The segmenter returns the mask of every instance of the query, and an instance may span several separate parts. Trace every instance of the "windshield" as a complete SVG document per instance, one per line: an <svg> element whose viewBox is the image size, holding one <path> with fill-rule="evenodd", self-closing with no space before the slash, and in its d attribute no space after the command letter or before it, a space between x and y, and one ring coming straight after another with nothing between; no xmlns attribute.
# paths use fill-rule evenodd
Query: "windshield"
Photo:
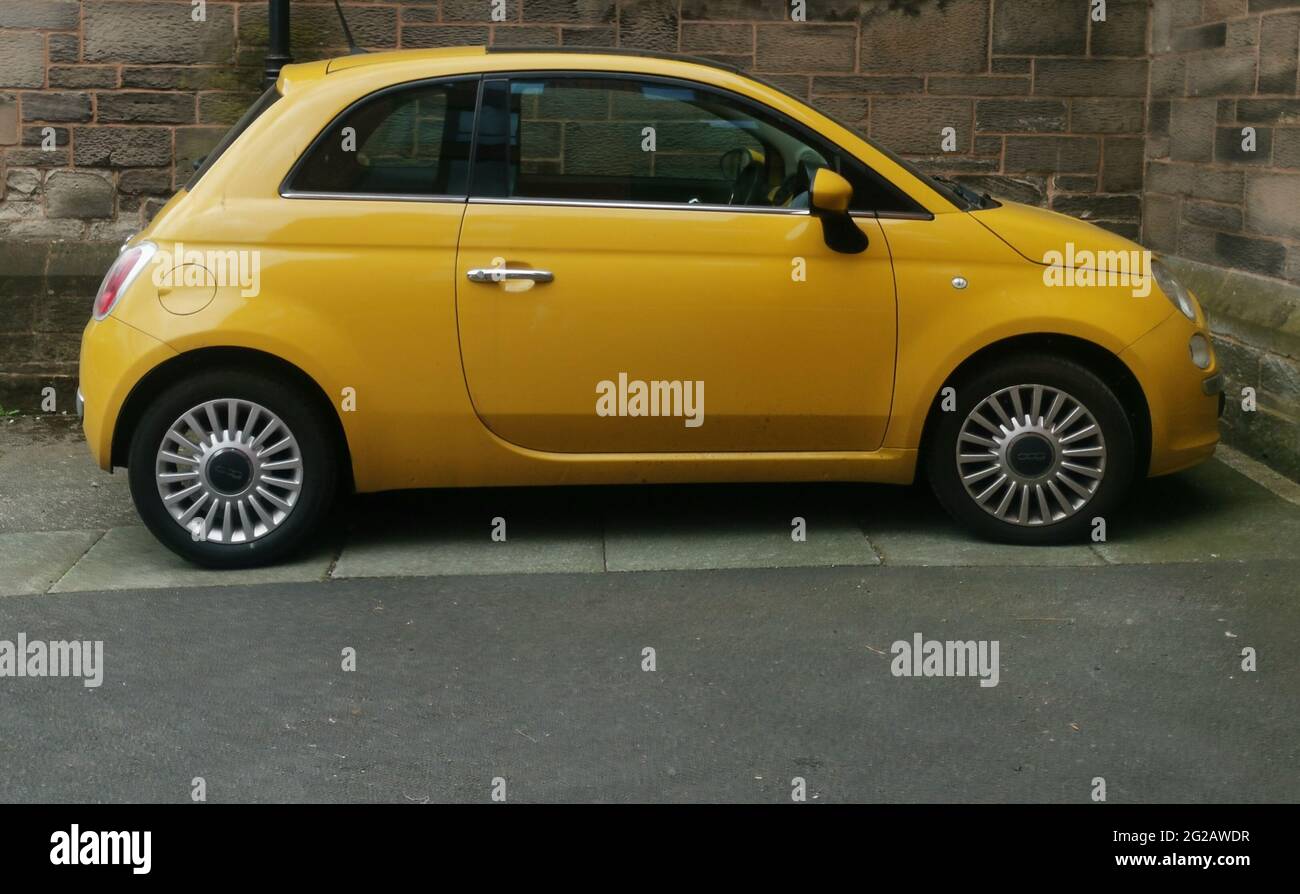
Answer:
<svg viewBox="0 0 1300 894"><path fill-rule="evenodd" d="M947 177L931 175L923 171L913 163L895 153L891 150L867 138L863 137L871 146L927 185L957 207L963 210L984 207L985 197L969 187Z"/></svg>

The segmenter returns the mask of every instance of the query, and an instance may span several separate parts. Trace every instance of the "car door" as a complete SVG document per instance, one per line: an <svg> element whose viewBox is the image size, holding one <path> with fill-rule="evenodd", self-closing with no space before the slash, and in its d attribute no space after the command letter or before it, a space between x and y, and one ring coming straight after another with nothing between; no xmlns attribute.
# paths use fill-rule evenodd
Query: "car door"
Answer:
<svg viewBox="0 0 1300 894"><path fill-rule="evenodd" d="M487 428L513 444L553 453L872 450L880 445L889 413L895 357L895 295L887 245L874 216L859 218L871 241L864 254L838 254L827 247L796 173L838 163L837 152L791 122L736 95L691 82L639 76L546 73L485 78L472 186L458 250L457 314L466 382L476 411Z"/></svg>

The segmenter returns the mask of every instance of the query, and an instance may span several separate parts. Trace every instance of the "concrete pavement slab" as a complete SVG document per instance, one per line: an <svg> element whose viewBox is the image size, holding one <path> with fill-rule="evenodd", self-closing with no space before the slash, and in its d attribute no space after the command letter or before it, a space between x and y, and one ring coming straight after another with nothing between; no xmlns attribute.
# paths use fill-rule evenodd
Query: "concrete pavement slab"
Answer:
<svg viewBox="0 0 1300 894"><path fill-rule="evenodd" d="M598 518L583 512L559 512L545 505L544 495L505 489L486 489L461 492L431 491L364 496L354 500L349 510L353 528L333 570L334 578L572 572L583 573L603 572L603 543Z"/></svg>
<svg viewBox="0 0 1300 894"><path fill-rule="evenodd" d="M997 566L1081 566L1106 564L1088 545L1028 547L995 543L982 540L961 529L947 515L929 490L918 486L879 496L868 508L862 526L887 565L988 567Z"/></svg>
<svg viewBox="0 0 1300 894"><path fill-rule="evenodd" d="M816 515L803 518L803 540L795 540L792 517L772 517L759 521L727 514L673 521L627 517L610 520L606 529L606 566L609 571L645 571L742 568L765 568L827 566L864 566L880 564L880 559L862 530L851 518Z"/></svg>
<svg viewBox="0 0 1300 894"><path fill-rule="evenodd" d="M55 531L51 532L29 532L0 534L0 596L43 594L81 558L104 533L99 531Z"/></svg>
<svg viewBox="0 0 1300 894"><path fill-rule="evenodd" d="M897 527L870 530L869 536L879 549L885 563L900 566L948 566L991 567L1040 566L1067 567L1105 564L1105 560L1087 546L1054 546L1030 547L988 542L973 538L970 534L945 524L932 524L913 528Z"/></svg>
<svg viewBox="0 0 1300 894"><path fill-rule="evenodd" d="M1300 506L1300 482L1289 479L1260 462L1235 449L1220 443L1216 450L1214 460L1223 463L1247 477L1293 505Z"/></svg>
<svg viewBox="0 0 1300 894"><path fill-rule="evenodd" d="M950 521L924 485L903 488L852 484L729 485L523 488L420 491L343 499L327 530L351 534L337 571L340 576L361 576L762 567L878 564L936 566L1085 566L1100 563L1182 562L1287 557L1300 537L1300 486L1226 450L1224 458L1176 475L1135 484L1133 497L1108 520L1108 543L1051 548L1024 548L987 543L971 537ZM139 526L123 474L109 475L94 468L74 420L63 417L0 419L0 535L39 531L84 531ZM159 586L199 585L211 579L181 563L138 531L146 561L137 567L121 567L108 557L126 541L116 533L58 588L97 586L86 574L111 574L105 587L155 580ZM21 593L44 588L42 582L82 540L81 534L49 541L49 557L12 547L7 552L13 582L20 577L14 556L23 556L26 572L6 589ZM490 540L490 520L505 517L509 531L505 544ZM799 543L789 537L793 516L807 520L808 540ZM316 567L309 559L305 570L294 570L287 579L314 579Z"/></svg>
<svg viewBox="0 0 1300 894"><path fill-rule="evenodd" d="M854 517L858 509L884 488L857 484L808 484L659 486L610 489L610 497L600 509L605 515L606 565L609 571L629 571L877 565L880 559ZM795 540L796 518L803 539Z"/></svg>
<svg viewBox="0 0 1300 894"><path fill-rule="evenodd" d="M338 578L573 572L595 573L604 571L600 531L593 527L562 525L545 530L517 525L507 525L507 541L492 541L488 526L471 531L449 527L375 537L362 536L345 545L331 576Z"/></svg>
<svg viewBox="0 0 1300 894"><path fill-rule="evenodd" d="M75 417L18 417L0 421L0 533L29 531L105 529L139 523L131 500L126 476L122 470L112 475L95 467Z"/></svg>
<svg viewBox="0 0 1300 894"><path fill-rule="evenodd" d="M334 556L333 547L320 548L279 565L269 567L234 570L209 570L187 563L161 545L143 525L111 529L58 582L50 592L59 593L90 590L146 589L314 581L325 578Z"/></svg>
<svg viewBox="0 0 1300 894"><path fill-rule="evenodd" d="M1139 482L1130 501L1108 521L1107 541L1094 546L1109 563L1137 563L1200 562L1294 557L1300 544L1300 509L1223 463L1211 462L1174 475Z"/></svg>

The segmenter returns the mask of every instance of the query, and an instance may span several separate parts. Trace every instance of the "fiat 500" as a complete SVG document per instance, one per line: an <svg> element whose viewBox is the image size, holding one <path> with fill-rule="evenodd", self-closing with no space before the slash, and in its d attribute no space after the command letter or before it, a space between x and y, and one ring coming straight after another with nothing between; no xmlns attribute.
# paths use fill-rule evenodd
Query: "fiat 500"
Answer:
<svg viewBox="0 0 1300 894"><path fill-rule="evenodd" d="M649 54L476 48L370 54L289 66L107 271L82 340L79 399L90 449L101 468L125 467L138 513L161 542L191 561L221 568L271 562L312 540L337 492L471 486L768 481L910 482L924 474L946 510L978 536L1025 545L1077 541L1117 506L1136 476L1167 474L1209 458L1218 440L1221 380L1198 301L1133 242L1080 220L978 194L962 184L930 176L785 92L723 65Z"/></svg>

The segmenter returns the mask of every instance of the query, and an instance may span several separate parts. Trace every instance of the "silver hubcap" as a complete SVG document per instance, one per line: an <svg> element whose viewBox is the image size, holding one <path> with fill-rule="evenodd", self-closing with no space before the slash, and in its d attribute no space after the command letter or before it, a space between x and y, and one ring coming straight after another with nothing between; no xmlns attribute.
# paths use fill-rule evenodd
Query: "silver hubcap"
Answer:
<svg viewBox="0 0 1300 894"><path fill-rule="evenodd" d="M246 400L224 399L205 402L182 414L165 433L156 458L156 482L162 502L176 522L190 532L192 539L226 543L244 543L259 539L279 527L291 513L301 493L303 468L300 446L285 423L267 408Z"/></svg>
<svg viewBox="0 0 1300 894"><path fill-rule="evenodd" d="M1068 393L1049 386L1028 384L1005 388L982 400L968 415L961 428L956 447L957 470L970 497L987 512L1001 520L1015 525L1046 525L1074 516L1090 501L1104 477L1106 453L1104 438L1095 418L1082 403Z"/></svg>

